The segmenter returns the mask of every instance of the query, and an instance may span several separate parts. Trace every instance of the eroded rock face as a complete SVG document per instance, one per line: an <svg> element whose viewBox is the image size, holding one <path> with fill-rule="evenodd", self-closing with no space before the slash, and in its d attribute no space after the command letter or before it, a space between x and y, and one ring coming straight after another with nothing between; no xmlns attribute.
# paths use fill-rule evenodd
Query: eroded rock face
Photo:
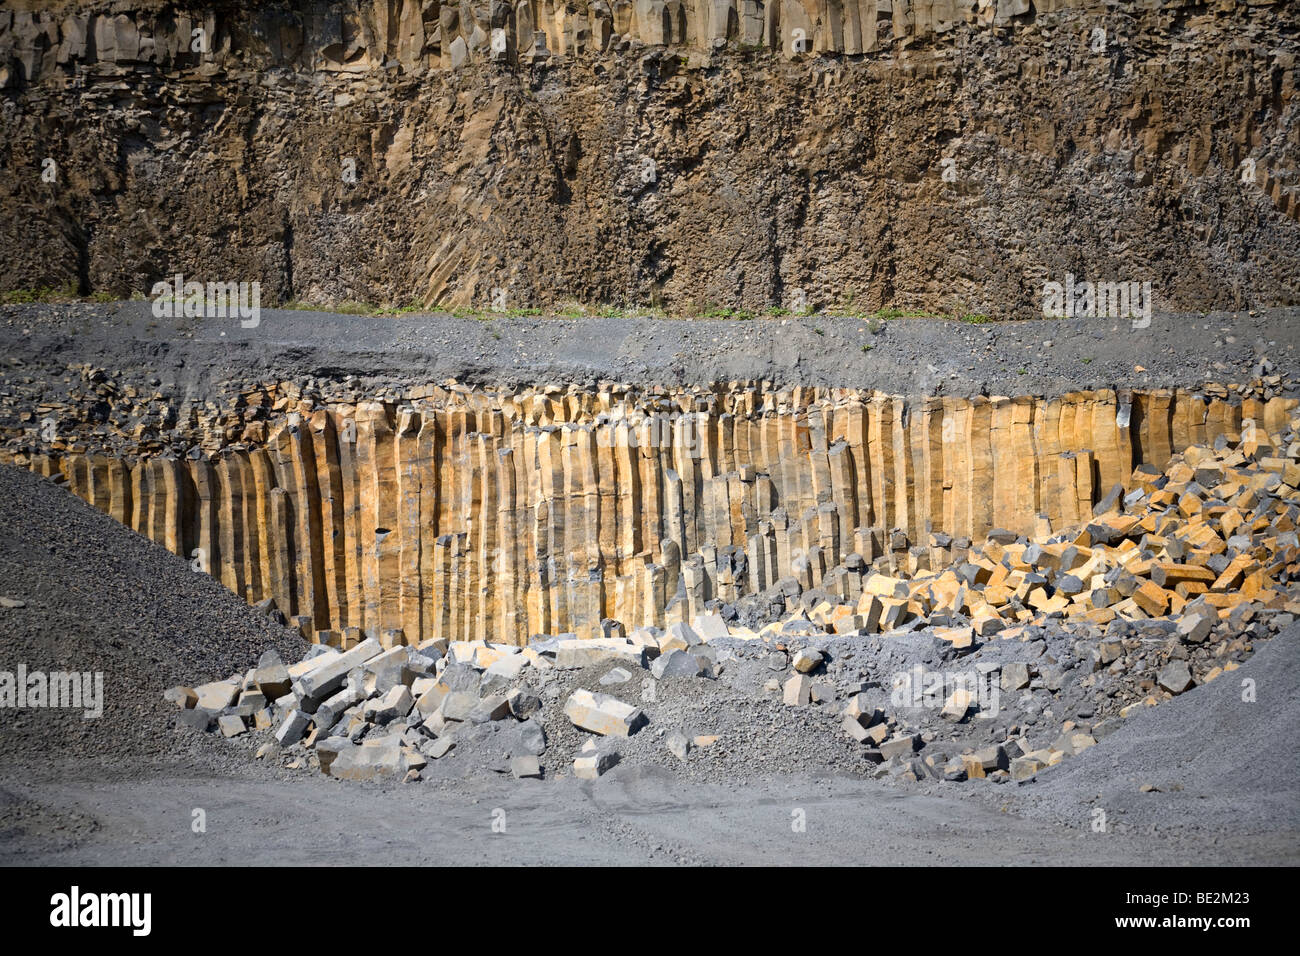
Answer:
<svg viewBox="0 0 1300 956"><path fill-rule="evenodd" d="M522 307L580 302L658 303L675 310L845 305L1038 314L1044 281L1150 281L1159 308L1198 309L1300 302L1300 201L1297 197L1295 7L1281 1L1137 3L1121 17L1095 0L864 0L826 5L749 0L438 4L411 0L211 7L142 2L106 10L89 3L0 12L0 287L63 286L128 295L176 272L208 280L261 282L264 304L288 299Z"/></svg>

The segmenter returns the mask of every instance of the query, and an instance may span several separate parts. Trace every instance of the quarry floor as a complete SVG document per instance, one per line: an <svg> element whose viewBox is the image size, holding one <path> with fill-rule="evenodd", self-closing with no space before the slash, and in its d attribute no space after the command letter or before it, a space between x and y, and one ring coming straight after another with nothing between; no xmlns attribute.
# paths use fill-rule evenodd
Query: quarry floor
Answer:
<svg viewBox="0 0 1300 956"><path fill-rule="evenodd" d="M165 391L192 399L212 398L215 385L231 378L297 379L357 377L360 386L375 390L456 379L470 385L565 385L613 381L630 385L673 385L752 380L788 385L872 388L899 395L1056 395L1082 389L1188 387L1248 380L1258 359L1266 356L1288 377L1300 342L1300 308L1197 314L1155 314L1146 328L1134 329L1131 320L1061 319L973 324L941 319L879 319L812 316L749 319L567 318L492 316L460 318L444 314L377 316L262 309L256 327L244 328L238 318L155 318L148 302L0 306L0 352L33 373L40 364L81 362L157 380Z"/></svg>
<svg viewBox="0 0 1300 956"><path fill-rule="evenodd" d="M1294 865L1300 861L1300 761L1294 734L1300 707L1295 691L1300 673L1300 624L1261 647L1238 674L1258 682L1260 702L1244 709L1232 699L1239 685L1225 678L1141 714L1095 748L1023 785L985 781L908 787L860 778L754 774L727 786L689 782L662 768L619 765L595 782L475 777L444 784L350 784L305 772L293 779L275 779L273 769L246 762L219 769L211 753L200 760L109 765L95 760L0 770L0 865L476 864L985 865ZM202 809L206 829L194 832L195 809Z"/></svg>

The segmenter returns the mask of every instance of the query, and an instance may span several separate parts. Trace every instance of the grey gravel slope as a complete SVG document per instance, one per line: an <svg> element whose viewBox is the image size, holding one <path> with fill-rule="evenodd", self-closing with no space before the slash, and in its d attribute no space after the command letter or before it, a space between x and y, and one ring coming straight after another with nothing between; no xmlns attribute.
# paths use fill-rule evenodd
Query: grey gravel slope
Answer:
<svg viewBox="0 0 1300 956"><path fill-rule="evenodd" d="M171 685L223 678L254 665L262 651L274 645L288 659L297 660L306 648L299 635L265 618L208 576L191 571L187 563L46 479L11 467L0 466L0 595L25 602L25 608L0 608L0 670L14 672L20 663L30 670L104 673L104 712L99 719L85 719L80 711L33 708L0 711L0 769L23 763L69 763L86 760L128 766L143 758L171 759L196 743L196 760L212 748L190 731L175 732L175 707L162 701L161 691Z"/></svg>
<svg viewBox="0 0 1300 956"><path fill-rule="evenodd" d="M1214 833L1276 832L1293 857L1300 857L1300 657L1300 624L1257 646L1256 653L1239 668L1170 701L1135 714L1101 744L1040 774L1036 783L1023 788L1017 808L1030 817L1077 821L1099 807L1115 822L1142 829L1176 826ZM1253 682L1255 702L1243 700L1247 682ZM1141 792L1144 783L1156 787L1158 792Z"/></svg>

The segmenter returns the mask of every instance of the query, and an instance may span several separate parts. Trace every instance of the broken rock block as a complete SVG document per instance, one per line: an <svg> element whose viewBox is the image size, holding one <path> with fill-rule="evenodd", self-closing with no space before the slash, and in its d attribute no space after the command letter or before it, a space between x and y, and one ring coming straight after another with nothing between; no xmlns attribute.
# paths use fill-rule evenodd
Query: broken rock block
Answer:
<svg viewBox="0 0 1300 956"><path fill-rule="evenodd" d="M294 682L293 689L304 702L322 701L340 688L351 670L364 664L381 653L383 649L373 638L368 638L349 651L323 658L323 663L305 673Z"/></svg>
<svg viewBox="0 0 1300 956"><path fill-rule="evenodd" d="M275 738L281 747L288 747L300 741L306 732L307 727L311 722L312 718L310 714L298 709L294 709L289 712L275 733Z"/></svg>
<svg viewBox="0 0 1300 956"><path fill-rule="evenodd" d="M476 704L470 712L468 718L471 723L479 724L502 720L512 715L509 699L507 695L493 695L483 699Z"/></svg>
<svg viewBox="0 0 1300 956"><path fill-rule="evenodd" d="M540 757L546 750L546 736L541 723L535 719L530 719L522 723L519 727L519 749L524 753Z"/></svg>
<svg viewBox="0 0 1300 956"><path fill-rule="evenodd" d="M350 739L340 736L331 736L317 742L315 749L321 771L324 774L329 775L331 765L341 751L354 746ZM259 757L264 756L259 749Z"/></svg>
<svg viewBox="0 0 1300 956"><path fill-rule="evenodd" d="M669 751L680 760L685 760L692 745L692 741L683 734L675 732L669 735L665 739L665 745Z"/></svg>
<svg viewBox="0 0 1300 956"><path fill-rule="evenodd" d="M519 676L529 663L527 658L521 653L502 656L486 668L485 674L494 677L501 677L508 681L513 680Z"/></svg>
<svg viewBox="0 0 1300 956"><path fill-rule="evenodd" d="M400 779L413 769L419 770L425 766L426 761L418 751L405 746L399 733L365 740L360 744L342 748L329 766L329 776L350 780L373 780L388 777Z"/></svg>
<svg viewBox="0 0 1300 956"><path fill-rule="evenodd" d="M580 688L572 693L565 705L564 713L576 727L604 736L631 736L646 722L644 712L609 695L595 694Z"/></svg>
<svg viewBox="0 0 1300 956"><path fill-rule="evenodd" d="M366 676L366 688L370 693L386 694L398 684L405 684L410 672L408 668L410 657L410 649L405 646L396 646L364 662L363 669Z"/></svg>
<svg viewBox="0 0 1300 956"><path fill-rule="evenodd" d="M223 736L228 738L238 736L246 732L247 728L242 717L232 714L222 716L218 720L218 728Z"/></svg>
<svg viewBox="0 0 1300 956"><path fill-rule="evenodd" d="M512 757L510 764L510 770L513 776L518 779L529 778L542 778L542 770L537 756L529 754Z"/></svg>
<svg viewBox="0 0 1300 956"><path fill-rule="evenodd" d="M468 721L479 704L479 699L476 693L468 691L452 691L443 698L436 712L440 714L445 720L456 721Z"/></svg>
<svg viewBox="0 0 1300 956"><path fill-rule="evenodd" d="M629 641L619 639L593 638L591 639L569 639L557 641L555 651L555 663L558 668L575 669L613 659L625 661L640 667L645 667L646 648Z"/></svg>
<svg viewBox="0 0 1300 956"><path fill-rule="evenodd" d="M211 712L197 708L180 710L178 715L180 722L184 725L203 733L209 732L215 724L215 720Z"/></svg>
<svg viewBox="0 0 1300 956"><path fill-rule="evenodd" d="M841 724L842 728L849 737L859 743L865 743L872 742L872 736L869 730L861 724L857 718L848 714L844 714Z"/></svg>
<svg viewBox="0 0 1300 956"><path fill-rule="evenodd" d="M581 753L575 758L573 766L575 776L581 779L596 779L617 764L619 756L616 752L593 749Z"/></svg>
<svg viewBox="0 0 1300 956"><path fill-rule="evenodd" d="M974 696L970 691L963 688L958 688L946 699L940 714L942 719L956 723L964 721L974 701Z"/></svg>
<svg viewBox="0 0 1300 956"><path fill-rule="evenodd" d="M1185 642L1197 644L1204 642L1211 632L1213 623L1208 614L1191 613L1183 615L1177 626L1177 633Z"/></svg>
<svg viewBox="0 0 1300 956"><path fill-rule="evenodd" d="M414 703L409 688L402 684L393 685L382 697L367 703L363 710L363 717L372 723L383 725L400 718L406 717L410 712Z"/></svg>
<svg viewBox="0 0 1300 956"><path fill-rule="evenodd" d="M422 753L433 759L439 759L451 751L455 745L455 741L452 736L448 735L432 740L428 740L421 743L419 748Z"/></svg>
<svg viewBox="0 0 1300 956"><path fill-rule="evenodd" d="M1000 745L994 745L976 751L973 757L979 764L981 768L986 774L995 770L1006 770L1008 765L1008 758L1004 747Z"/></svg>
<svg viewBox="0 0 1300 956"><path fill-rule="evenodd" d="M664 635L658 642L658 650L663 654L674 650L687 651L692 647L700 645L703 641L693 628L685 623L678 622L670 625Z"/></svg>
<svg viewBox="0 0 1300 956"><path fill-rule="evenodd" d="M1001 669L1000 684L1002 691L1011 692L1021 689L1029 685L1030 681L1029 665L1024 662L1010 662L1002 665Z"/></svg>
<svg viewBox="0 0 1300 956"><path fill-rule="evenodd" d="M163 696L164 700L175 705L181 709L190 709L196 707L198 696L192 687L178 686L165 690Z"/></svg>
<svg viewBox="0 0 1300 956"><path fill-rule="evenodd" d="M193 689L196 696L195 707L212 712L218 712L233 704L239 695L239 684L228 681L219 681L198 686Z"/></svg>
<svg viewBox="0 0 1300 956"><path fill-rule="evenodd" d="M1184 692L1192 687L1194 683L1189 667L1185 661L1175 660L1170 662L1160 669L1157 678L1161 687L1176 695Z"/></svg>
<svg viewBox="0 0 1300 956"><path fill-rule="evenodd" d="M704 614L693 618L692 627L702 640L706 642L728 637L729 633L726 623L720 615L714 614Z"/></svg>
<svg viewBox="0 0 1300 956"><path fill-rule="evenodd" d="M867 695L863 693L857 693L850 697L844 709L843 714L856 720L864 727L870 727L884 719L884 714L869 702Z"/></svg>
<svg viewBox="0 0 1300 956"><path fill-rule="evenodd" d="M1013 780L1021 781L1030 779L1047 766L1045 762L1032 755L1025 755L1010 761L1010 772Z"/></svg>
<svg viewBox="0 0 1300 956"><path fill-rule="evenodd" d="M348 686L342 689L319 705L315 713L315 725L324 732L332 728L339 720L345 711L361 702L365 698L359 687Z"/></svg>
<svg viewBox="0 0 1300 956"><path fill-rule="evenodd" d="M695 677L706 676L708 669L705 663L699 658L685 650L672 650L656 658L650 665L651 674L658 679L674 677Z"/></svg>
<svg viewBox="0 0 1300 956"><path fill-rule="evenodd" d="M816 669L823 662L823 656L821 652L810 648L801 650L794 657L792 665L796 671L802 674L806 674Z"/></svg>
<svg viewBox="0 0 1300 956"><path fill-rule="evenodd" d="M919 741L919 735L901 735L885 741L880 744L879 749L882 759L887 761L897 757L906 757L914 751Z"/></svg>
<svg viewBox="0 0 1300 956"><path fill-rule="evenodd" d="M273 649L269 649L261 656L253 678L254 685L265 695L267 700L275 700L290 692L291 680L288 669L278 653Z"/></svg>
<svg viewBox="0 0 1300 956"><path fill-rule="evenodd" d="M525 720L541 709L541 700L535 693L519 688L514 688L505 695L510 712L516 719Z"/></svg>
<svg viewBox="0 0 1300 956"><path fill-rule="evenodd" d="M786 680L782 689L784 703L789 706L804 706L809 704L811 700L812 682L809 678L801 674L795 674Z"/></svg>

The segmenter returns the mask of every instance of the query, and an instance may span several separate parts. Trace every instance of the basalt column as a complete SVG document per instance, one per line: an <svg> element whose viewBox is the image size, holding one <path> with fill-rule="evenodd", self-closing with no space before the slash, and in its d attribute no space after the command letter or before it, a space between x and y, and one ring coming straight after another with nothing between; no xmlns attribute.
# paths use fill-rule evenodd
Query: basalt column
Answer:
<svg viewBox="0 0 1300 956"><path fill-rule="evenodd" d="M286 382L264 405L273 411L256 431L194 434L196 452L188 457L112 457L99 450L22 456L19 463L44 474L63 473L73 492L177 554L250 602L270 601L309 635L345 646L369 634L387 644L438 638L523 642L536 633L599 636L617 623L625 629L690 619L714 602L733 602L787 583L857 597L871 568L912 572L949 564L995 528L1024 534L1060 531L1091 519L1095 504L1194 443L1212 443L1221 435L1251 443L1284 426L1294 399L1233 398L1226 389L1076 392L1056 397L907 397L844 389L775 389L744 381L702 389L560 388L502 391L432 386L400 396L312 407ZM885 593L878 609L887 616L895 595Z"/></svg>

